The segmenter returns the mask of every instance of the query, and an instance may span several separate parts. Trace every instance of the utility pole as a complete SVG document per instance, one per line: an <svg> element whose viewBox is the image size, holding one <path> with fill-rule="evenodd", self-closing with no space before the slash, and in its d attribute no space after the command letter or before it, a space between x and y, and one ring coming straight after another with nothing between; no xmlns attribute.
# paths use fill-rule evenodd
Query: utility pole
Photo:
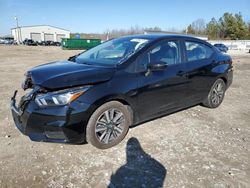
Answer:
<svg viewBox="0 0 250 188"><path fill-rule="evenodd" d="M18 18L16 15L14 18L16 21L16 31L15 31L17 39L17 43L20 44L20 40L21 36L20 38L21 34L21 31L19 34L19 27Z"/></svg>

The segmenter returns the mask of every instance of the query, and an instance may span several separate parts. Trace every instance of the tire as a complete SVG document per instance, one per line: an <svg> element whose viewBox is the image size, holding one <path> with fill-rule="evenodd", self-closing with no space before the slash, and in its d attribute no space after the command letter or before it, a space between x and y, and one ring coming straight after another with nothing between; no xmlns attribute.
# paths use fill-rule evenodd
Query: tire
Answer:
<svg viewBox="0 0 250 188"><path fill-rule="evenodd" d="M203 106L210 108L217 108L222 102L223 101L226 89L226 85L224 81L220 78L216 80L210 90L208 95L203 103Z"/></svg>
<svg viewBox="0 0 250 188"><path fill-rule="evenodd" d="M95 147L101 149L105 149L110 148L118 144L123 140L127 133L132 122L131 121L131 116L128 108L129 107L117 101L112 101L104 104L97 109L91 116L88 122L86 130L86 136L87 142L91 144Z"/></svg>

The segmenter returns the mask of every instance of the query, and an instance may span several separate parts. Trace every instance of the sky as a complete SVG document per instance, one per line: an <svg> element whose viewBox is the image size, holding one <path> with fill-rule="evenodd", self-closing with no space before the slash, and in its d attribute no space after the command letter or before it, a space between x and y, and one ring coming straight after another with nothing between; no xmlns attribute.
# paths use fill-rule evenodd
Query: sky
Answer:
<svg viewBox="0 0 250 188"><path fill-rule="evenodd" d="M250 21L250 0L176 0L169 1L167 0L94 0L12 0L0 0L0 35L10 34L10 29L16 26L16 21L13 17L17 16L19 21L19 26L40 25L45 24L60 27L69 30L74 33L78 32L89 33L94 32L99 34L111 29L127 29L132 26L149 27L159 26L164 30L168 30L174 28L178 30L184 29L195 20L201 18L208 22L213 16L217 19L221 17L224 12L236 13L241 12L245 21Z"/></svg>

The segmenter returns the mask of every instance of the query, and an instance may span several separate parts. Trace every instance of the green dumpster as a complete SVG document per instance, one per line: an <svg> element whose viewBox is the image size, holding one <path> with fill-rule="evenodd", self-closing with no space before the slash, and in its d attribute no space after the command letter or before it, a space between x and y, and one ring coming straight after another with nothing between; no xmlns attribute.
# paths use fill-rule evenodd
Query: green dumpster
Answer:
<svg viewBox="0 0 250 188"><path fill-rule="evenodd" d="M101 39L79 39L67 38L63 38L61 44L62 48L65 49L89 49L98 45L101 44Z"/></svg>

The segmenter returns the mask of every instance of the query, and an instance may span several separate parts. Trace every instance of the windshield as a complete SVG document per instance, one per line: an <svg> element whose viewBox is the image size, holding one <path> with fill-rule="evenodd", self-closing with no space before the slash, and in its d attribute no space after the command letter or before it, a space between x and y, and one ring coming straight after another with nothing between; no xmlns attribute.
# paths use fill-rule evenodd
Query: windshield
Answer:
<svg viewBox="0 0 250 188"><path fill-rule="evenodd" d="M124 38L114 39L99 45L83 53L76 57L75 62L78 63L94 64L111 65L115 65L121 63L121 62L129 57L137 51L146 45L149 41L148 39L138 38L134 38L128 37L130 38Z"/></svg>

